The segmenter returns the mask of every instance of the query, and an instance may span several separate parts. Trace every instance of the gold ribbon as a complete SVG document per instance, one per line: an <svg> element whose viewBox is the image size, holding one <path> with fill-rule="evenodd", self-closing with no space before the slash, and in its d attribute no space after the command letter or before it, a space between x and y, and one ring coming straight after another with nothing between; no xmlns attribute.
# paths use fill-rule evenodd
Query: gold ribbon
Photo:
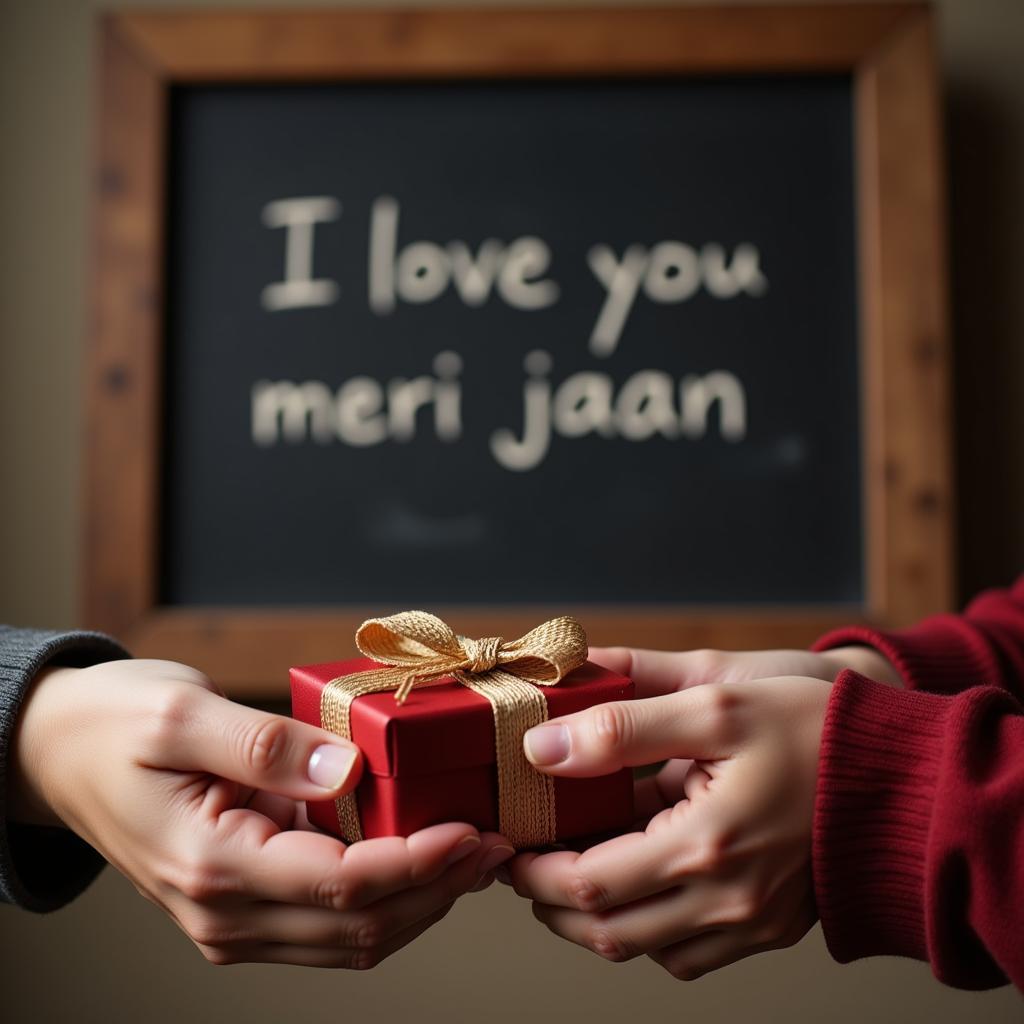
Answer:
<svg viewBox="0 0 1024 1024"><path fill-rule="evenodd" d="M456 635L443 620L422 611L411 611L364 622L356 634L356 645L364 655L387 666L332 679L323 688L320 707L322 727L351 740L350 709L357 696L394 689L396 702L403 703L414 687L448 676L489 700L495 723L500 832L518 849L553 842L556 834L554 779L536 770L523 754L522 737L528 729L547 721L547 701L538 687L557 685L566 675L586 661L588 640L582 627L573 617L559 617L545 622L511 643L500 637L473 639ZM342 834L350 843L363 838L355 796L349 793L335 801Z"/></svg>

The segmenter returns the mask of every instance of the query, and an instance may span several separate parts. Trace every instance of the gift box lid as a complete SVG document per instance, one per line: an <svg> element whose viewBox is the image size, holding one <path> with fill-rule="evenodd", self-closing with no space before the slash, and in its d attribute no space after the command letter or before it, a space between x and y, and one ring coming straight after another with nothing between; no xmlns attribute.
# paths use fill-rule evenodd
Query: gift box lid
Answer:
<svg viewBox="0 0 1024 1024"><path fill-rule="evenodd" d="M403 705L396 702L393 691L364 695L354 701L351 711L352 738L363 751L366 769L378 776L426 775L495 762L495 732L491 704L483 697L451 679L414 688ZM634 694L631 680L588 662L565 677L557 686L540 687L547 700L549 718L560 717L606 701L630 699ZM290 669L294 717L315 724L320 722L320 694L327 682L338 677L380 666L367 657L299 667Z"/></svg>

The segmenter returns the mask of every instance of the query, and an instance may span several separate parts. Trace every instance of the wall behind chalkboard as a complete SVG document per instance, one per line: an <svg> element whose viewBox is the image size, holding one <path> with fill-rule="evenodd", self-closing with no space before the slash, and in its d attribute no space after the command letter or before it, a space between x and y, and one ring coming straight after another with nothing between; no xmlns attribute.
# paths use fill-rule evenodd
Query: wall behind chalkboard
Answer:
<svg viewBox="0 0 1024 1024"><path fill-rule="evenodd" d="M860 407L851 84L847 75L776 77L279 86L182 86L172 92L166 368L162 601L172 605L523 603L858 603L864 598Z"/></svg>

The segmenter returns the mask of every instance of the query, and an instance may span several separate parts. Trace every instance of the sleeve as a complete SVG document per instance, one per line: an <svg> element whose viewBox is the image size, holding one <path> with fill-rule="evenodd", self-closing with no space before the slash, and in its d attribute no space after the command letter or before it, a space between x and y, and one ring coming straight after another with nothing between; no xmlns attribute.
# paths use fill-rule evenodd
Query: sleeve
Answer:
<svg viewBox="0 0 1024 1024"><path fill-rule="evenodd" d="M1024 579L1022 575L1011 589L986 591L973 601L962 615L944 614L931 617L908 629L885 631L863 626L849 626L830 632L818 640L813 649L817 651L858 644L874 647L896 667L908 689L950 694L980 685L997 686L1024 700Z"/></svg>
<svg viewBox="0 0 1024 1024"><path fill-rule="evenodd" d="M1012 983L1024 989L1024 813L1024 708L1004 688L978 687L952 695L894 689L845 670L834 685L822 738L813 838L813 864L816 899L829 951L840 963L880 954L905 956L928 961L940 982L974 990Z"/></svg>
<svg viewBox="0 0 1024 1024"><path fill-rule="evenodd" d="M0 902L11 903L36 912L53 911L77 896L97 875L104 863L100 855L70 830L18 824L7 820L7 767L17 715L30 685L41 669L49 665L80 667L128 657L127 652L113 640L101 634L88 632L55 632L0 626Z"/></svg>

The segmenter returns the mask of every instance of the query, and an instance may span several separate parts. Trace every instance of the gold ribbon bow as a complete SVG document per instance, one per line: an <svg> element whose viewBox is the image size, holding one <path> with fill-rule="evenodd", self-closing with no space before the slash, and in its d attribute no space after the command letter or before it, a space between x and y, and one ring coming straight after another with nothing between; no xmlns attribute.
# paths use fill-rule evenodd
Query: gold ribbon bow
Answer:
<svg viewBox="0 0 1024 1024"><path fill-rule="evenodd" d="M556 834L554 780L533 768L523 754L522 738L526 730L547 720L547 701L538 687L557 685L565 675L586 662L587 640L583 628L575 619L565 616L549 620L511 643L500 637L473 639L456 635L444 621L423 611L411 611L364 622L356 634L356 645L364 655L386 666L329 680L322 691L320 708L322 727L351 740L350 708L357 696L394 689L396 701L401 705L415 686L449 676L490 701L495 721L500 831L518 848L553 842ZM363 838L355 797L350 793L335 801L342 835L351 843Z"/></svg>

